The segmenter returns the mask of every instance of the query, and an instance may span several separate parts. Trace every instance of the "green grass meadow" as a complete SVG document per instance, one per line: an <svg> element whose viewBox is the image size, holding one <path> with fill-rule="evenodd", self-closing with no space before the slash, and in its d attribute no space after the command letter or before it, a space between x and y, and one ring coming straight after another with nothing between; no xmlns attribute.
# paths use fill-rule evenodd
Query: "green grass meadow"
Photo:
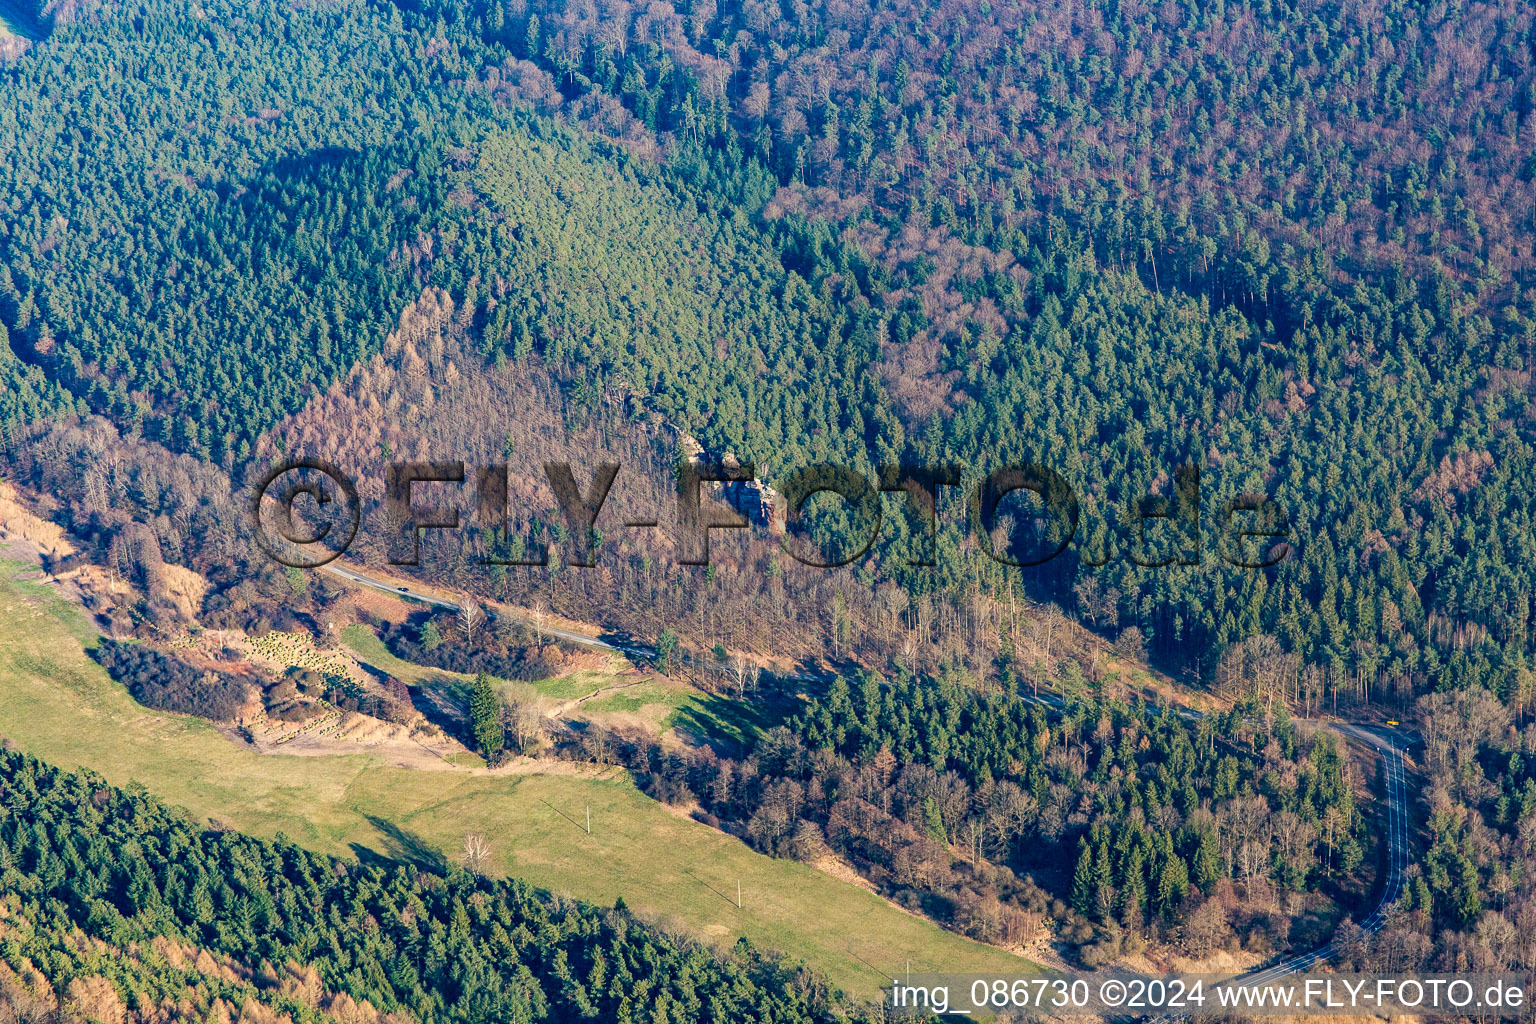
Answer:
<svg viewBox="0 0 1536 1024"><path fill-rule="evenodd" d="M480 831L490 838L497 868L541 887L605 905L620 897L644 918L725 945L743 935L756 944L789 952L854 996L873 997L888 972L906 968L928 971L1021 971L1034 967L1025 960L953 935L857 887L800 864L763 857L733 838L674 813L641 794L624 774L487 774L468 765L437 771L395 768L368 754L321 756L262 755L229 739L206 721L154 712L139 705L84 652L96 637L79 609L35 582L15 563L0 562L0 733L20 748L59 766L88 766L119 787L135 782L189 814L263 837L279 834L314 850L345 856L407 858L430 863L453 859L467 831ZM736 882L741 881L743 908L736 908ZM589 805L593 833L584 830Z"/></svg>
<svg viewBox="0 0 1536 1024"><path fill-rule="evenodd" d="M716 742L727 748L750 746L760 732L780 724L797 709L787 703L758 699L746 702L733 701L663 677L622 678L619 671L581 670L530 684L553 705L590 697L569 709L572 718L603 723L620 716L650 724L659 733L680 728L693 739ZM340 634L342 642L362 663L412 685L436 685L456 700L466 700L472 676L410 663L393 655L379 636L370 627L359 624L345 627Z"/></svg>

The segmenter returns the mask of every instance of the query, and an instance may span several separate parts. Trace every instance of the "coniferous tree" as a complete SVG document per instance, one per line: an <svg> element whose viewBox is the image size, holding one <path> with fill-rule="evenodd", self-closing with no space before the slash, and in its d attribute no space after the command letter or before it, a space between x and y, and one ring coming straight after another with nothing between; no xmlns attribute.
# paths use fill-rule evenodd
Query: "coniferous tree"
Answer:
<svg viewBox="0 0 1536 1024"><path fill-rule="evenodd" d="M503 751L505 743L505 732L501 712L501 700L488 675L480 673L476 676L470 702L470 726L479 752L488 760L492 760Z"/></svg>
<svg viewBox="0 0 1536 1024"><path fill-rule="evenodd" d="M1079 854L1074 872L1071 895L1073 910L1085 917L1097 916L1098 911L1098 902L1093 850L1086 836L1079 839Z"/></svg>

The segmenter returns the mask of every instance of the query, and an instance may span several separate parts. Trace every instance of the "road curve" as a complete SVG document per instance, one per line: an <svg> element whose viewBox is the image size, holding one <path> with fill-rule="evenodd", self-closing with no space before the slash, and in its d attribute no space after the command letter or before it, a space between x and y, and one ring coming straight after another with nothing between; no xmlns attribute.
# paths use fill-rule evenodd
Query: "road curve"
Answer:
<svg viewBox="0 0 1536 1024"><path fill-rule="evenodd" d="M1397 737L1377 731L1375 727L1351 723L1336 723L1333 728L1351 738L1372 745L1382 759L1386 793L1387 823L1386 827L1387 865L1380 897L1373 911L1361 924L1365 934L1374 934L1385 925L1388 912L1402 895L1404 875L1410 859L1406 774L1403 751ZM1254 988L1312 968L1332 958L1338 952L1334 941L1321 947L1222 983L1221 987ZM1192 1013L1182 1012L1153 1018L1153 1024L1166 1024L1188 1018Z"/></svg>

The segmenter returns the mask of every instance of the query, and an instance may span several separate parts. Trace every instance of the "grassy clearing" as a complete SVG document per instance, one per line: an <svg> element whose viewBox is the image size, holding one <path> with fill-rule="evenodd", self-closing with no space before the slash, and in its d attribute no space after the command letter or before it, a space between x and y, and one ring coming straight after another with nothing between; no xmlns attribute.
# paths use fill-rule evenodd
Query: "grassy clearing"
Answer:
<svg viewBox="0 0 1536 1024"><path fill-rule="evenodd" d="M545 697L561 701L571 700L587 696L615 683L616 678L613 674L588 671L580 671L569 675L537 681L532 684L539 693Z"/></svg>
<svg viewBox="0 0 1536 1024"><path fill-rule="evenodd" d="M409 685L435 684L452 679L464 680L470 677L440 669L420 665L400 659L391 653L385 644L372 629L359 623L342 628L339 634L343 644L365 665L399 679Z"/></svg>
<svg viewBox="0 0 1536 1024"><path fill-rule="evenodd" d="M531 684L552 706L591 697L568 710L568 718L611 725L615 720L638 721L661 733L680 728L693 739L720 742L728 746L747 746L761 732L783 722L795 708L765 700L743 703L708 694L690 685L660 677L626 680L618 671L580 670L560 677L537 681ZM415 664L394 656L372 628L359 624L346 627L339 633L343 643L363 664L417 686L430 685L457 702L466 700L472 676Z"/></svg>
<svg viewBox="0 0 1536 1024"><path fill-rule="evenodd" d="M340 636L343 644L365 665L399 679L410 685L428 685L441 687L449 694L461 694L473 682L474 676L406 661L392 654L378 634L366 625L356 624L341 629ZM617 673L592 670L580 670L560 677L539 681L531 684L545 697L561 701L582 697L615 684L618 679Z"/></svg>
<svg viewBox="0 0 1536 1024"><path fill-rule="evenodd" d="M601 779L587 774L490 775L472 770L415 771L388 767L367 754L308 757L258 754L225 738L207 722L149 711L136 703L84 653L95 637L78 610L38 585L19 581L15 564L0 565L0 732L23 749L58 765L90 767L118 786L137 781L169 803L254 835L281 833L312 849L340 855L385 856L434 862L454 855L467 831L482 831L492 843L498 868L542 887L607 905L621 896L638 914L726 945L742 934L762 946L788 951L857 996L873 997L884 976L911 961L914 970L1019 972L1032 966L1017 957L954 936L860 889L799 864L762 857L728 836L674 814L639 793L624 774ZM734 896L739 878L746 905L738 911ZM585 812L590 804L594 832L585 832Z"/></svg>
<svg viewBox="0 0 1536 1024"><path fill-rule="evenodd" d="M718 739L749 747L759 734L786 721L798 709L795 704L758 699L750 703L738 702L714 695L695 693L693 698L673 710L663 722L664 729L681 729L691 735L709 739Z"/></svg>
<svg viewBox="0 0 1536 1024"><path fill-rule="evenodd" d="M653 678L602 695L579 706L576 716L592 721L619 716L640 720L654 727L659 734L680 728L695 739L725 742L728 746L749 746L759 733L780 723L792 712L791 708L763 701L748 703L734 701L706 693L686 684L661 678Z"/></svg>

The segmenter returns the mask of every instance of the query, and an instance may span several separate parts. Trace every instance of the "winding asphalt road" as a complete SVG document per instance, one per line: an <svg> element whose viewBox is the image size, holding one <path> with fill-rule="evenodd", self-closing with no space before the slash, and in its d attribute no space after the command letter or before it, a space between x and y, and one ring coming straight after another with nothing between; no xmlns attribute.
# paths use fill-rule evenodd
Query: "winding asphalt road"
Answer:
<svg viewBox="0 0 1536 1024"><path fill-rule="evenodd" d="M1374 748L1382 760L1386 788L1387 834L1387 864L1380 897L1372 913L1360 924L1366 934L1374 934L1384 926L1388 912L1402 894L1404 875L1411 859L1404 759L1401 737L1372 724L1339 722L1330 726L1347 738ZM1332 958L1338 950L1332 940L1321 947L1222 983L1226 986L1241 988L1257 987L1312 968ZM333 563L323 566L322 570L352 583L457 612L459 604L403 586L394 585ZM645 645L617 643L566 630L541 625L544 634L592 648L648 658L655 657L655 651ZM1154 1024L1167 1024L1190 1017L1188 1012L1154 1018ZM1184 709L1184 717L1199 718L1201 712ZM1035 697L1039 702L1053 705L1059 702L1049 698Z"/></svg>
<svg viewBox="0 0 1536 1024"><path fill-rule="evenodd" d="M1387 864L1381 894L1374 911L1360 924L1366 934L1374 934L1384 926L1390 909L1402 895L1404 875L1410 859L1406 774L1403 751L1398 738L1373 726L1350 723L1336 723L1334 728L1348 737L1373 746L1382 759L1386 793L1387 824L1386 828ZM1304 972L1331 959L1338 951L1334 940L1321 947L1222 983L1220 987L1241 988L1257 988L1293 974ZM1184 1012L1153 1018L1153 1024L1165 1024L1186 1019L1193 1014Z"/></svg>

